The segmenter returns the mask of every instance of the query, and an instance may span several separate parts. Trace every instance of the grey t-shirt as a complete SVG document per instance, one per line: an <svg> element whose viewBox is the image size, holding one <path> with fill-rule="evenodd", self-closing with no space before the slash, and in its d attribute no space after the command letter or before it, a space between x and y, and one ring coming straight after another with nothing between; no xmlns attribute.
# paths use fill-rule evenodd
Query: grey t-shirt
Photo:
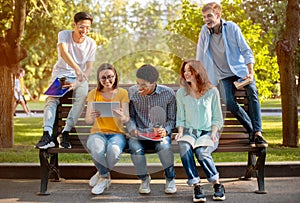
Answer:
<svg viewBox="0 0 300 203"><path fill-rule="evenodd" d="M217 70L215 70L216 72L217 78L218 80L233 76L234 76L234 74L231 70L228 64L226 56L226 51L222 37L222 34L212 34L210 39L209 48L210 51L213 57L213 60L216 66L215 66Z"/></svg>
<svg viewBox="0 0 300 203"><path fill-rule="evenodd" d="M68 52L81 69L83 71L84 71L86 67L85 66L88 61L95 61L96 45L95 41L91 38L87 36L85 38L83 42L79 44L79 43L74 42L73 38L72 37L72 32L74 31L69 30L65 30L58 33L58 41L57 46L62 43L65 43L67 46ZM63 59L59 50L58 48L58 59L55 65L54 66L52 73L52 81L54 81L58 76L58 78L63 77L74 77L75 79L76 75L74 69L67 64Z"/></svg>

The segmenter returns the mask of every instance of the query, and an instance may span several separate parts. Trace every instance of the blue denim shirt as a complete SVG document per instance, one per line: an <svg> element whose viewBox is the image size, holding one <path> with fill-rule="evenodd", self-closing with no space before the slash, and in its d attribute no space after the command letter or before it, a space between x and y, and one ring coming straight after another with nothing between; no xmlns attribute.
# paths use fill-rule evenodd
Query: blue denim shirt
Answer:
<svg viewBox="0 0 300 203"><path fill-rule="evenodd" d="M253 53L242 34L240 29L238 25L230 21L226 21L222 19L223 28L222 29L222 36L224 43L226 51L226 56L228 64L232 72L237 76L242 78L248 75L248 69L247 64L254 63L254 58ZM197 48L196 60L200 60L206 68L210 81L216 86L219 78L216 77L215 71L217 67L214 67L217 65L214 64L212 55L209 50L209 45L211 36L206 24L204 25L201 30L198 41Z"/></svg>

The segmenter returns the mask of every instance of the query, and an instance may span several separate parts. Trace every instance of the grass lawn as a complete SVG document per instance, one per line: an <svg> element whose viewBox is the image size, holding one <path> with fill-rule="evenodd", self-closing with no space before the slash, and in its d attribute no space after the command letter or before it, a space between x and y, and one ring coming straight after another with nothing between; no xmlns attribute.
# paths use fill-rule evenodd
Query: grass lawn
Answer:
<svg viewBox="0 0 300 203"><path fill-rule="evenodd" d="M39 163L38 154L38 150L33 147L41 137L42 133L42 118L33 118L29 117L27 118L14 118L15 126L14 130L15 134L14 139L14 147L10 149L0 149L0 162L38 163ZM277 116L263 116L263 123L264 135L269 144L266 161L268 162L277 161L300 161L300 148L290 148L281 146L282 140L281 117ZM214 153L213 155L215 162L247 162L247 153ZM91 159L89 154L60 154L59 156L60 162L71 163L92 163ZM147 155L148 163L154 163L159 162L157 154L151 154ZM127 163L131 163L130 157L128 154L124 154L119 162ZM175 153L175 162L180 163L181 161L179 155Z"/></svg>

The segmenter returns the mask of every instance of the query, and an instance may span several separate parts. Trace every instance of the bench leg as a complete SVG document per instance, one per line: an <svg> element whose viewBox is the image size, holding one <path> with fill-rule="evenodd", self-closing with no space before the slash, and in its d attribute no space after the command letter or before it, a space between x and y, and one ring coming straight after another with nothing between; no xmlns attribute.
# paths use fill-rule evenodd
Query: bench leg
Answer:
<svg viewBox="0 0 300 203"><path fill-rule="evenodd" d="M256 191L255 192L259 194L266 194L267 192L265 191L264 176L265 161L266 157L266 148L259 148L261 149L258 155L257 163L256 166L257 174L258 190Z"/></svg>
<svg viewBox="0 0 300 203"><path fill-rule="evenodd" d="M56 182L60 181L60 174L58 166L58 154L56 153L57 154L52 154L50 158L50 165L51 171L50 169L51 174L49 174L53 177L52 181Z"/></svg>
<svg viewBox="0 0 300 203"><path fill-rule="evenodd" d="M49 165L48 161L49 153L48 155L47 150L40 149L39 151L40 167L40 173L41 179L40 192L36 194L39 195L48 195L51 194L47 192L48 179L49 173Z"/></svg>
<svg viewBox="0 0 300 203"><path fill-rule="evenodd" d="M245 176L241 177L240 180L252 180L253 174L255 169L256 161L256 155L251 152L248 152L248 157L247 168L245 174Z"/></svg>
<svg viewBox="0 0 300 203"><path fill-rule="evenodd" d="M60 177L58 167L58 154L50 154L46 151L48 150L40 149L39 153L40 165L40 173L41 179L40 192L36 194L39 195L48 195L51 193L47 192L48 180L49 179L50 175L54 177L54 181L59 181ZM50 164L49 161L49 156L50 158Z"/></svg>

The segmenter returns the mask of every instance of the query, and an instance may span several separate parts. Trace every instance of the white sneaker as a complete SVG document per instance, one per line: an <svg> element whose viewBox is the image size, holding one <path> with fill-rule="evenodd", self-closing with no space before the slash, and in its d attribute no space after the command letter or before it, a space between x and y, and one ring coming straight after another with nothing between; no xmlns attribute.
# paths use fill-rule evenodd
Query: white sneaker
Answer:
<svg viewBox="0 0 300 203"><path fill-rule="evenodd" d="M100 178L98 182L92 189L91 193L96 195L101 194L103 193L105 189L109 189L110 184L111 186L111 182L110 178Z"/></svg>
<svg viewBox="0 0 300 203"><path fill-rule="evenodd" d="M170 180L172 181L166 180L165 191L166 194L172 194L176 193L177 189L176 186L175 181L174 179Z"/></svg>
<svg viewBox="0 0 300 203"><path fill-rule="evenodd" d="M151 192L150 187L150 183L151 179L150 174L147 179L144 180L143 179L139 188L139 193L142 194L149 194Z"/></svg>
<svg viewBox="0 0 300 203"><path fill-rule="evenodd" d="M93 187L97 184L101 177L100 176L98 171L97 173L92 176L89 181L89 185L92 187Z"/></svg>

